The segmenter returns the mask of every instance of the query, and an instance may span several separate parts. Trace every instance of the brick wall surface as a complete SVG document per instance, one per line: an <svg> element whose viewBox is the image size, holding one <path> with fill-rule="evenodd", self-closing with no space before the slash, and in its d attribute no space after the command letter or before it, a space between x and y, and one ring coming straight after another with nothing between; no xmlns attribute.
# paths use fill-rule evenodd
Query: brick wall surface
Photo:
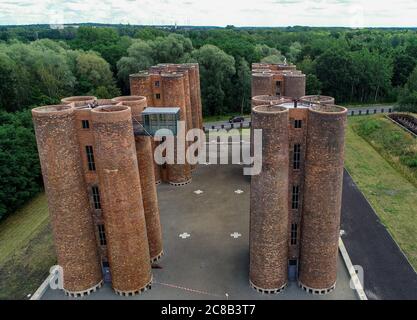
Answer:
<svg viewBox="0 0 417 320"><path fill-rule="evenodd" d="M98 226L104 224L104 222L101 209L95 210L92 190L93 186L99 186L97 171L93 171L89 170L86 150L86 146L93 146L95 145L92 127L91 109L81 106L74 109L76 124L76 129L80 154L82 161L82 165L84 177L89 198L90 209L93 219L97 245L101 259L101 261L107 261L108 259L106 246L101 246L98 231ZM82 123L83 119L85 121L89 121L89 128L83 128ZM81 105L81 101L80 103L77 105Z"/></svg>
<svg viewBox="0 0 417 320"><path fill-rule="evenodd" d="M308 109L304 108L289 109L289 121L288 125L289 129L289 187L289 196L288 200L289 210L289 237L291 234L291 224L297 224L298 228L297 232L298 234L298 238L295 245L291 245L290 236L289 239L289 259L298 259L299 255L299 244L300 230L304 190L305 166L307 128L308 118ZM294 144L298 144L301 146L300 169L295 170L293 165L294 149ZM299 186L299 200L298 209L292 209L292 195L294 186ZM302 128L295 128L295 120L302 120Z"/></svg>

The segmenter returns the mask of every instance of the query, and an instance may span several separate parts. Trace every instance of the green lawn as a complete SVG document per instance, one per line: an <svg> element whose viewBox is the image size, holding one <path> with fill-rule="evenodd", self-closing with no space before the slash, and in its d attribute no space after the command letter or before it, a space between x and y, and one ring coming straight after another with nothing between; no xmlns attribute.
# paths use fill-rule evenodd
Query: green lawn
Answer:
<svg viewBox="0 0 417 320"><path fill-rule="evenodd" d="M395 240L406 254L414 268L417 270L417 188L389 163L366 141L354 132L353 127L353 120L350 119L346 139L346 167L361 190L374 208L381 220L391 233Z"/></svg>
<svg viewBox="0 0 417 320"><path fill-rule="evenodd" d="M394 106L397 104L394 102L390 103L370 103L366 104L362 103L342 103L341 105L346 107L349 108L363 108L382 107L389 107ZM336 103L337 105L337 102Z"/></svg>
<svg viewBox="0 0 417 320"><path fill-rule="evenodd" d="M384 115L374 115L369 117L358 117L350 119L350 123L353 130L366 141L386 160L407 179L417 187L417 139L397 125L396 125Z"/></svg>
<svg viewBox="0 0 417 320"><path fill-rule="evenodd" d="M56 261L51 232L49 224L47 203L45 194L40 194L21 209L0 223L0 299L23 299L29 294L33 294L46 277L50 268Z"/></svg>

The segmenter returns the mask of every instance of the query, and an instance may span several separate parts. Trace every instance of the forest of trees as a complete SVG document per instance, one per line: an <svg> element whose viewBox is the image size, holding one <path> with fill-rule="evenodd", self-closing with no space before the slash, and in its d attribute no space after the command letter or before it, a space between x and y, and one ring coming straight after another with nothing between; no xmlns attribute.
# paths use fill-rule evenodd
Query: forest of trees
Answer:
<svg viewBox="0 0 417 320"><path fill-rule="evenodd" d="M399 109L417 112L417 31L402 29L360 29L292 27L284 28L183 28L124 26L85 26L56 29L41 25L20 27L0 27L0 186L0 218L16 209L41 189L41 177L30 113L30 109L35 106L57 103L64 96L89 94L102 98L108 98L122 94L129 94L129 75L159 63L199 62L200 66L204 116L233 114L250 112L251 63L260 61L277 63L285 61L295 63L307 76L307 93L332 95L339 104L362 103L399 102Z"/></svg>

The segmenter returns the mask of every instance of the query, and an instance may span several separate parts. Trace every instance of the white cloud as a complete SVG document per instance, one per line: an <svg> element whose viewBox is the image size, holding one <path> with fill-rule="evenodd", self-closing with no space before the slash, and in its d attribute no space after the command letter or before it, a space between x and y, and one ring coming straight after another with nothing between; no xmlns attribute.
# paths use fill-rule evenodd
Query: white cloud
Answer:
<svg viewBox="0 0 417 320"><path fill-rule="evenodd" d="M415 14L417 10L417 5L407 0L399 0L395 2L384 0L262 0L255 1L251 0L132 0L39 0L35 2L26 0L0 0L0 24L17 24L50 23L50 21L63 20L62 23L74 23L89 22L145 24L215 25L222 26L230 24L238 26L277 26L300 25L323 26L416 26Z"/></svg>

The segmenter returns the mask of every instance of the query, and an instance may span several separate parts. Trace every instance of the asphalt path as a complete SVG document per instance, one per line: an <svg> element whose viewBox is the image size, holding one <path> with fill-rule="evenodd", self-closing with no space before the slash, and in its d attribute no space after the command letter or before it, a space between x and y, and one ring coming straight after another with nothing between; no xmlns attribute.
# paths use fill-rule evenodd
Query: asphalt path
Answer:
<svg viewBox="0 0 417 320"><path fill-rule="evenodd" d="M413 300L417 299L417 275L407 259L386 228L381 222L374 210L356 185L349 174L345 171L343 186L342 217L341 227L342 231L342 237L353 264L361 266L364 272L364 289L366 294L370 300Z"/></svg>

